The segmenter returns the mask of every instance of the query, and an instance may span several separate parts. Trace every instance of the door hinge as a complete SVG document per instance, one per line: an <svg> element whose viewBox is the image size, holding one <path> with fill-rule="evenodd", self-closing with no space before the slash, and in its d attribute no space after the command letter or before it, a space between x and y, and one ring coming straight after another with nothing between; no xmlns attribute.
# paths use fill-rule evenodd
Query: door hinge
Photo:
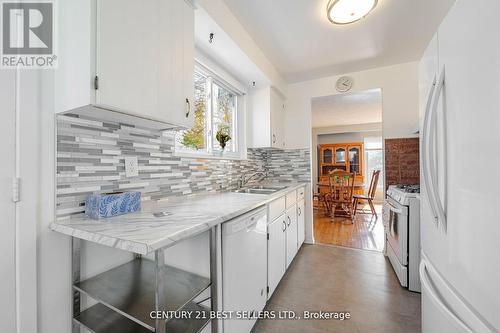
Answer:
<svg viewBox="0 0 500 333"><path fill-rule="evenodd" d="M20 200L20 178L18 177L13 177L12 182L12 198L13 202L19 202Z"/></svg>
<svg viewBox="0 0 500 333"><path fill-rule="evenodd" d="M267 294L269 294L270 290L269 286L267 286Z"/></svg>
<svg viewBox="0 0 500 333"><path fill-rule="evenodd" d="M99 89L99 77L96 75L94 79L94 89L97 90Z"/></svg>
<svg viewBox="0 0 500 333"><path fill-rule="evenodd" d="M271 239L270 238L270 234L268 232L267 234L267 240Z"/></svg>

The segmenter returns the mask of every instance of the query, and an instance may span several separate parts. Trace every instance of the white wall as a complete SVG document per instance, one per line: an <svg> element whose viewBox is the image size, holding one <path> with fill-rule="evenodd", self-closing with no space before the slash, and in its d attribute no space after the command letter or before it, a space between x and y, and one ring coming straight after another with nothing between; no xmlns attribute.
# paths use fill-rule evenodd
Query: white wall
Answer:
<svg viewBox="0 0 500 333"><path fill-rule="evenodd" d="M418 62L402 64L346 74L354 78L353 92L377 88L382 88L383 128L383 134L384 138L414 137L413 133L418 124L418 81L417 74ZM311 146L311 98L338 94L334 87L339 76L331 76L324 78L296 83L289 85L288 90L287 112L285 124L285 135L288 148L306 148Z"/></svg>
<svg viewBox="0 0 500 333"><path fill-rule="evenodd" d="M326 134L318 135L318 144L346 143L353 142L364 142L364 139L368 137L382 137L382 131L375 131L371 132L356 132L346 133L330 134Z"/></svg>

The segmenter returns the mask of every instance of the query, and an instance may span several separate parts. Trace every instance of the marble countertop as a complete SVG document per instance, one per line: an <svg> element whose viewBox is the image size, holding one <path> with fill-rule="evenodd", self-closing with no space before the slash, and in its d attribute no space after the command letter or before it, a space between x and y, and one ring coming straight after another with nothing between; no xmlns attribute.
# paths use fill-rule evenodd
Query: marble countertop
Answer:
<svg viewBox="0 0 500 333"><path fill-rule="evenodd" d="M148 254L158 249L168 247L178 242L202 233L217 225L239 216L268 203L288 192L307 185L303 183L281 184L288 186L284 189L269 195L225 192L171 198L163 200L145 203L140 212L98 220L93 220L82 214L54 222L50 227L54 231L88 241L139 254ZM160 217L158 213L166 213Z"/></svg>

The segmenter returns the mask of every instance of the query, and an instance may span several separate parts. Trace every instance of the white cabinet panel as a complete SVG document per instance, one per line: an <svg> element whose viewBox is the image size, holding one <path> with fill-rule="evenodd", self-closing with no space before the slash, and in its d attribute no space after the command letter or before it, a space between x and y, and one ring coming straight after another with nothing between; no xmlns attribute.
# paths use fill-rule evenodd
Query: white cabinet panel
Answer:
<svg viewBox="0 0 500 333"><path fill-rule="evenodd" d="M270 108L271 120L271 133L272 139L271 146L275 148L285 148L284 129L284 123L285 103L282 97L273 89L271 89L270 98L271 110Z"/></svg>
<svg viewBox="0 0 500 333"><path fill-rule="evenodd" d="M299 249L304 242L305 240L305 203L304 199L303 199L298 202L297 207L297 249Z"/></svg>
<svg viewBox="0 0 500 333"><path fill-rule="evenodd" d="M248 148L270 147L277 148L284 148L286 145L284 135L285 99L278 91L271 87L266 87L252 90L249 95L250 112L247 127L247 132L249 133Z"/></svg>
<svg viewBox="0 0 500 333"><path fill-rule="evenodd" d="M287 192L286 199L286 205L287 209L295 205L297 201L297 190L296 192L295 190L288 193Z"/></svg>
<svg viewBox="0 0 500 333"><path fill-rule="evenodd" d="M286 267L288 268L291 263L297 252L297 229L298 231L297 224L297 218L296 205L294 205L287 210L286 215L286 221L287 225L286 232Z"/></svg>
<svg viewBox="0 0 500 333"><path fill-rule="evenodd" d="M268 242L268 285L269 289L268 294L268 299L270 298L285 272L286 256L285 250L286 244L286 228L285 215L283 214L268 225L268 233L269 237Z"/></svg>
<svg viewBox="0 0 500 333"><path fill-rule="evenodd" d="M286 205L286 201L285 196L283 196L271 202L268 206L268 210L269 220L273 221L285 212Z"/></svg>
<svg viewBox="0 0 500 333"><path fill-rule="evenodd" d="M304 200L305 196L305 186L300 188L297 191L297 199L298 201L303 200Z"/></svg>
<svg viewBox="0 0 500 333"><path fill-rule="evenodd" d="M97 63L98 89L96 93L96 103L142 117L188 127L192 126L193 116L186 117L187 101L192 104L194 65L194 10L183 0L97 0Z"/></svg>

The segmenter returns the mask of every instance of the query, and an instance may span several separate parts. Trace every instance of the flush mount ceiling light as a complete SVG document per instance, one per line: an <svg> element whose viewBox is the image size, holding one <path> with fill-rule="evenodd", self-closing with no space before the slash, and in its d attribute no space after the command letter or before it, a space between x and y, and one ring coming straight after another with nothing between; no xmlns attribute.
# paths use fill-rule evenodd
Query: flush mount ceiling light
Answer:
<svg viewBox="0 0 500 333"><path fill-rule="evenodd" d="M361 19L371 12L375 8L377 4L378 0L329 0L327 7L327 14L328 18L332 23L337 24L347 24L355 22Z"/></svg>

